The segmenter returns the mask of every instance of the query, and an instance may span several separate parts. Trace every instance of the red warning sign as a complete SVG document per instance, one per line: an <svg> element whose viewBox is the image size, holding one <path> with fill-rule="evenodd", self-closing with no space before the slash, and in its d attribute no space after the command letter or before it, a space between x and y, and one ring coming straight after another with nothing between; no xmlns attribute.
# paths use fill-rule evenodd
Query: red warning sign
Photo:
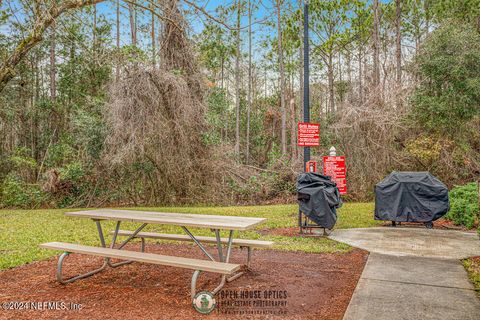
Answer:
<svg viewBox="0 0 480 320"><path fill-rule="evenodd" d="M320 144L320 124L307 123L303 123L299 122L298 125L298 146L305 147L312 147L319 146Z"/></svg>
<svg viewBox="0 0 480 320"><path fill-rule="evenodd" d="M346 173L345 156L323 156L323 171L324 175L330 176L335 183L336 183L338 188L341 195L347 194L346 177Z"/></svg>

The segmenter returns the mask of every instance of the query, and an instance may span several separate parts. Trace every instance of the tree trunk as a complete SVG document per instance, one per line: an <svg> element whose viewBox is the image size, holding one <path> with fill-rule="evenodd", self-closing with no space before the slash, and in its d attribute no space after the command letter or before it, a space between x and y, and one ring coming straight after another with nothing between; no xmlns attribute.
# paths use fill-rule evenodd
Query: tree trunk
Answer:
<svg viewBox="0 0 480 320"><path fill-rule="evenodd" d="M92 34L93 44L92 42L93 48L93 63L94 67L91 69L92 75L92 80L93 86L91 86L91 91L94 96L97 94L96 77L96 70L95 66L99 63L97 60L97 14L96 5L93 5L93 23Z"/></svg>
<svg viewBox="0 0 480 320"><path fill-rule="evenodd" d="M335 112L335 103L334 82L334 77L333 54L329 52L327 69L328 77L328 81L329 101L329 106L327 112L331 113L333 115Z"/></svg>
<svg viewBox="0 0 480 320"><path fill-rule="evenodd" d="M50 78L50 98L52 102L55 102L56 98L56 23L54 22L53 21L51 30L50 47L50 74L49 72Z"/></svg>
<svg viewBox="0 0 480 320"><path fill-rule="evenodd" d="M235 72L235 101L236 117L235 140L234 153L238 160L240 160L240 101L241 97L240 96L241 92L240 87L240 65L241 53L240 51L241 47L240 43L241 39L240 36L241 6L241 0L237 0L237 19L236 42L236 49Z"/></svg>
<svg viewBox="0 0 480 320"><path fill-rule="evenodd" d="M347 100L349 102L351 102L352 98L351 96L352 90L351 91L352 85L352 55L351 50L347 49L347 53L346 57L347 61L347 77L348 75Z"/></svg>
<svg viewBox="0 0 480 320"><path fill-rule="evenodd" d="M223 54L222 53L221 62L221 88L224 89L224 81L225 75L224 68L225 70L224 63L225 65L224 58Z"/></svg>
<svg viewBox="0 0 480 320"><path fill-rule="evenodd" d="M351 86L352 80L352 54L351 50L347 50L347 57L346 55L347 61L347 71L348 81Z"/></svg>
<svg viewBox="0 0 480 320"><path fill-rule="evenodd" d="M338 69L338 78L341 83L343 80L342 62L342 55L340 51L338 51L338 59L337 63Z"/></svg>
<svg viewBox="0 0 480 320"><path fill-rule="evenodd" d="M281 20L281 12L280 1L282 0L276 0L277 18L277 23L278 45L278 58L280 77L280 95L281 117L281 151L282 155L286 155L287 151L286 136L286 118L285 93L285 76L284 72L283 49L282 39Z"/></svg>
<svg viewBox="0 0 480 320"><path fill-rule="evenodd" d="M51 139L55 142L59 141L58 140L59 129L61 126L61 118L58 110L55 105L56 101L56 40L56 22L53 22L51 27L50 50L50 70L49 74L50 80L50 99L54 107L52 109L52 115L50 125L51 131L52 129L54 133Z"/></svg>
<svg viewBox="0 0 480 320"><path fill-rule="evenodd" d="M136 46L137 44L137 39L136 20L136 11L133 5L134 4L128 3L129 16L131 33L131 42L133 46Z"/></svg>
<svg viewBox="0 0 480 320"><path fill-rule="evenodd" d="M252 102L252 27L252 23L251 0L249 0L248 5L248 21L249 25L248 29L249 37L249 41L248 45L249 49L248 60L249 58L248 65L248 85L247 118L246 143L246 164L249 164L250 152L250 117Z"/></svg>
<svg viewBox="0 0 480 320"><path fill-rule="evenodd" d="M94 5L93 8L93 28L92 33L94 53L94 58L96 58L95 53L96 55L97 33L96 35L97 23L97 14L96 5Z"/></svg>
<svg viewBox="0 0 480 320"><path fill-rule="evenodd" d="M37 162L39 158L39 148L37 148L38 142L38 109L34 107L33 114L32 139L32 149L33 157ZM40 83L39 56L38 51L35 55L35 81L34 106L38 103L40 96L39 87L40 89ZM37 174L37 172L34 173Z"/></svg>
<svg viewBox="0 0 480 320"><path fill-rule="evenodd" d="M373 81L373 85L376 89L380 83L380 69L379 54L380 50L379 27L380 23L379 8L379 0L373 0L374 19L373 28L373 75L372 79Z"/></svg>
<svg viewBox="0 0 480 320"><path fill-rule="evenodd" d="M358 72L359 91L359 98L360 104L363 104L364 97L363 96L363 51L361 47L361 45L359 45L358 62L359 74Z"/></svg>
<svg viewBox="0 0 480 320"><path fill-rule="evenodd" d="M152 54L152 62L153 66L156 66L156 45L155 26L155 8L153 4L153 3L150 4L151 16L151 34Z"/></svg>
<svg viewBox="0 0 480 320"><path fill-rule="evenodd" d="M120 45L120 0L117 0L116 3L116 41L117 55L119 55ZM120 77L120 62L117 58L115 69L115 78L117 83Z"/></svg>
<svg viewBox="0 0 480 320"><path fill-rule="evenodd" d="M395 21L396 35L396 75L397 87L401 89L402 81L402 64L401 62L402 58L401 35L401 0L396 0L396 17Z"/></svg>
<svg viewBox="0 0 480 320"><path fill-rule="evenodd" d="M290 100L290 136L291 154L292 152L291 158L293 159L297 158L298 154L297 155L296 140L296 123L295 119L296 109L295 100L293 96L292 94L292 96ZM293 94L293 90L292 93Z"/></svg>
<svg viewBox="0 0 480 320"><path fill-rule="evenodd" d="M70 60L69 67L69 71L72 75L75 71L75 67L73 66L73 62L75 58L75 43L73 40L70 44L69 49L69 62ZM68 102L71 103L76 97L76 90L70 86L69 87L68 98Z"/></svg>
<svg viewBox="0 0 480 320"><path fill-rule="evenodd" d="M428 1L424 1L425 22L425 34L428 35L430 27L431 14L430 10L430 1L426 0Z"/></svg>
<svg viewBox="0 0 480 320"><path fill-rule="evenodd" d="M264 97L267 98L267 86L268 82L267 75L267 67L265 64L264 71Z"/></svg>

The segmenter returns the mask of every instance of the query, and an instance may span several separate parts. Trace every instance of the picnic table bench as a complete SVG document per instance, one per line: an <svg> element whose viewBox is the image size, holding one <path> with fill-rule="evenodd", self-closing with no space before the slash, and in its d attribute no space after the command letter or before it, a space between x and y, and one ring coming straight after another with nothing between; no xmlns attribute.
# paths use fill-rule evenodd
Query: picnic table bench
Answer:
<svg viewBox="0 0 480 320"><path fill-rule="evenodd" d="M175 213L150 212L142 211L105 209L87 211L66 212L67 216L92 219L96 224L100 240L101 247L91 246L59 242L53 242L41 244L42 248L65 251L60 256L58 262L56 276L59 283L66 284L93 275L103 270L108 266L113 268L136 261L146 263L184 268L194 270L191 282L191 296L194 297L196 293L196 282L201 271L217 273L222 275L220 283L211 293L216 294L225 284L241 276L250 263L252 248L267 248L272 246L274 242L245 239L233 239L234 230L242 231L249 230L266 219L261 218ZM182 241L193 241L210 260L161 255L145 252L145 238ZM92 271L66 279L64 279L62 273L64 260L71 253L85 254L104 257L104 262L101 267ZM179 226L185 231L186 235L145 232L140 232L149 224L162 224ZM230 263L231 248L235 245L247 249L247 261L245 265ZM102 220L112 220L117 221L110 246L107 248L101 224ZM187 227L195 227L212 229L216 237L194 236ZM141 251L120 250L134 238L141 238ZM119 230L122 221L142 223L135 231ZM212 243L217 245L218 259L214 258L201 243ZM118 236L124 236L128 237L119 246L115 247ZM220 230L229 230L229 238L220 238ZM125 261L112 263L110 259L120 259ZM223 244L226 244L226 254L224 254Z"/></svg>

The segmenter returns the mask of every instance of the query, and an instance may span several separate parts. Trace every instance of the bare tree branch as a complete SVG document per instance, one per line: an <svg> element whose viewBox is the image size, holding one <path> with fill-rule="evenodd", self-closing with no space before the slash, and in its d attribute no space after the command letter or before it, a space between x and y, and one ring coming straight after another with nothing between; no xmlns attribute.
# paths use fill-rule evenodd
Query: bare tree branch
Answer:
<svg viewBox="0 0 480 320"><path fill-rule="evenodd" d="M16 75L15 68L34 46L43 40L43 35L46 29L50 27L55 20L67 11L92 5L106 1L104 0L65 0L60 3L55 3L49 8L44 11L41 10L40 3L43 1L35 0L33 10L35 14L35 20L33 28L26 38L21 41L7 58L0 64L0 92L2 92L6 85ZM197 11L202 13L208 18L230 30L236 30L236 28L230 26L220 19L208 13L206 9L197 5L193 1L187 0L182 0L188 5L192 7ZM145 10L152 11L150 8L129 0L121 0L127 3L136 6ZM169 19L154 12L154 14L160 18L168 21ZM154 8L159 8L158 4L150 0ZM256 21L251 24L262 22Z"/></svg>
<svg viewBox="0 0 480 320"><path fill-rule="evenodd" d="M234 30L236 29L232 27L227 24L223 21L215 17L209 13L203 8L197 5L193 2L188 0L183 0L184 2L192 7L196 10L202 13L210 19L222 25L228 29L230 30Z"/></svg>
<svg viewBox="0 0 480 320"><path fill-rule="evenodd" d="M220 24L226 28L231 31L247 29L249 25L253 25L262 23L274 16L274 12L269 15L260 20L253 21L251 24L248 24L238 28L239 27L234 27L229 25L223 21L207 12L207 10L203 7L201 7L197 5L193 2L189 0L183 0L185 3L192 7L197 11L201 12L203 14L208 18L219 24Z"/></svg>
<svg viewBox="0 0 480 320"><path fill-rule="evenodd" d="M17 45L15 49L12 53L0 66L0 93L4 89L6 85L15 75L15 68L31 49L42 40L44 31L60 16L67 11L77 8L79 8L95 4L105 0L67 0L57 5L52 5L49 9L36 16L34 26L29 35Z"/></svg>

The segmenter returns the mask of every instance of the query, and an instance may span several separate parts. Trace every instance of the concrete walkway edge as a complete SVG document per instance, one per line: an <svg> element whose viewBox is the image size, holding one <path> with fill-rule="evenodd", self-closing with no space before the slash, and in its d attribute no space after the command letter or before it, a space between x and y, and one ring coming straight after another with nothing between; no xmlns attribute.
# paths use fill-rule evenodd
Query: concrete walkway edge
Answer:
<svg viewBox="0 0 480 320"><path fill-rule="evenodd" d="M480 255L480 243L477 236L460 232L450 231L403 228L373 228L369 229L334 230L330 238L371 252L343 319L348 320L408 320L412 319L473 320L480 320L480 302L459 259L467 256Z"/></svg>

